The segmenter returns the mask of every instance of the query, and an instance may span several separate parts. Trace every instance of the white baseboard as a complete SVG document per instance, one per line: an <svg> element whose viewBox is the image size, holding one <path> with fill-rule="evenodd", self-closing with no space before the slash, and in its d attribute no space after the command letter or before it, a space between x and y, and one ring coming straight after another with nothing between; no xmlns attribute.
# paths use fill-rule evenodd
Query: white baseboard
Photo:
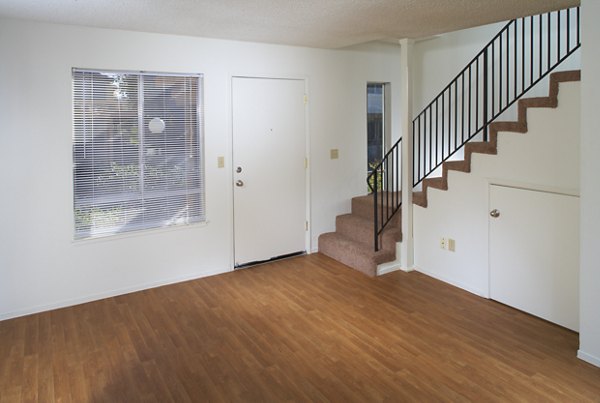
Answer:
<svg viewBox="0 0 600 403"><path fill-rule="evenodd" d="M393 262L388 262L381 264L377 266L377 276L385 275L386 274L400 270L401 270L401 267L400 262L396 261L391 261Z"/></svg>
<svg viewBox="0 0 600 403"><path fill-rule="evenodd" d="M577 357L582 360L598 367L600 367L600 358L594 356L585 352L580 349L579 349L577 353Z"/></svg>
<svg viewBox="0 0 600 403"><path fill-rule="evenodd" d="M440 275L429 272L428 271L418 267L414 267L414 271L415 270L430 277L434 278L441 281L479 296L484 298L489 299L488 293L460 282L458 282Z"/></svg>
<svg viewBox="0 0 600 403"><path fill-rule="evenodd" d="M377 266L377 276L379 276L387 274L395 271L399 271L410 272L414 270L414 267L402 268L400 260L394 260L396 261L388 262L384 263Z"/></svg>
<svg viewBox="0 0 600 403"><path fill-rule="evenodd" d="M146 283L142 284L90 295L78 298L61 301L49 304L41 305L9 312L0 313L0 321L16 318L42 312L68 307L90 302L113 297L167 285L183 282L225 273L231 270L214 270L199 274L176 277L159 281Z"/></svg>

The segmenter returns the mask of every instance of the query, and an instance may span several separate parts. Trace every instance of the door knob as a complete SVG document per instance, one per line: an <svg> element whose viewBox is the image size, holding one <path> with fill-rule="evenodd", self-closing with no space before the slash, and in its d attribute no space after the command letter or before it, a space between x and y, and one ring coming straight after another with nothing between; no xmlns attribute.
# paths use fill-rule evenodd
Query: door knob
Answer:
<svg viewBox="0 0 600 403"><path fill-rule="evenodd" d="M494 218L496 218L500 216L500 214L499 210L495 209L494 209L490 212L490 216Z"/></svg>
<svg viewBox="0 0 600 403"><path fill-rule="evenodd" d="M242 167L240 166L239 166L236 168L236 172L239 173L243 172L242 171Z"/></svg>
<svg viewBox="0 0 600 403"><path fill-rule="evenodd" d="M245 184L244 183L242 180L238 180L235 182L236 186L241 187Z"/></svg>

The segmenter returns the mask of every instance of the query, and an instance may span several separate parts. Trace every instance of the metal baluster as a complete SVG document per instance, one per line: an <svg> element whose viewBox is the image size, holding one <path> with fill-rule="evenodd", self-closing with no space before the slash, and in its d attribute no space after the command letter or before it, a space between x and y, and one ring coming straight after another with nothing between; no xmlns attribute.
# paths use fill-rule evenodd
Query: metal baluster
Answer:
<svg viewBox="0 0 600 403"><path fill-rule="evenodd" d="M508 107L510 100L509 96L510 80L509 82L510 76L510 72L509 74L510 66L510 37L509 39L510 26L508 30L507 28L506 47L506 104Z"/></svg>
<svg viewBox="0 0 600 403"><path fill-rule="evenodd" d="M577 16L577 44L580 44L580 31L581 27L580 22L580 7L577 7L576 18Z"/></svg>
<svg viewBox="0 0 600 403"><path fill-rule="evenodd" d="M464 90L465 86L465 73L461 74L461 144L464 143L464 134L465 124L464 125L465 118L464 109L465 94Z"/></svg>
<svg viewBox="0 0 600 403"><path fill-rule="evenodd" d="M495 43L492 43L492 54L491 58L492 68L491 89L492 98L491 101L491 119L493 119L495 111Z"/></svg>
<svg viewBox="0 0 600 403"><path fill-rule="evenodd" d="M539 74L538 78L542 76L542 71L543 51L543 46L542 39L543 41L542 21L542 16L540 13L539 18Z"/></svg>
<svg viewBox="0 0 600 403"><path fill-rule="evenodd" d="M561 11L559 10L557 14L557 64L560 59L560 57L561 51L560 53L561 45L561 36L560 32L561 24Z"/></svg>
<svg viewBox="0 0 600 403"><path fill-rule="evenodd" d="M419 144L419 154L418 175L419 181L422 179L421 174L421 170L420 172L421 166L421 155L423 151L422 152L421 141L421 130L420 117L419 115L418 124Z"/></svg>
<svg viewBox="0 0 600 403"><path fill-rule="evenodd" d="M374 176L373 177L374 188L373 192L374 202L374 239L375 251L379 251L378 238L378 203L377 186L378 180L377 173L377 169L374 169L373 172Z"/></svg>
<svg viewBox="0 0 600 403"><path fill-rule="evenodd" d="M486 48L484 52L483 78L483 141L487 142L488 138L488 49Z"/></svg>
<svg viewBox="0 0 600 403"><path fill-rule="evenodd" d="M387 192L392 192L391 197L392 202L392 206L395 206L395 162L396 164L395 157L395 149L392 149L390 154L391 160L391 167L392 165L391 174L391 182L390 187ZM389 210L389 205L388 208Z"/></svg>
<svg viewBox="0 0 600 403"><path fill-rule="evenodd" d="M567 8L566 12L567 34L567 54L569 53L571 48L570 45L571 40L570 37L570 32L571 10Z"/></svg>
<svg viewBox="0 0 600 403"><path fill-rule="evenodd" d="M547 58L547 70L545 71L549 71L551 67L551 15L549 12L547 15L547 47L548 51Z"/></svg>
<svg viewBox="0 0 600 403"><path fill-rule="evenodd" d="M382 229L385 224L389 218L389 205L390 207L389 198L389 193L390 195L389 188L389 163L388 165L389 158L385 158L385 170L383 174L383 175L385 179L385 189L382 189L385 191L387 208L385 210L385 216L386 220L382 220ZM383 183L382 186L383 188Z"/></svg>
<svg viewBox="0 0 600 403"><path fill-rule="evenodd" d="M469 93L468 100L468 137L470 138L472 134L471 128L472 120L471 110L472 108L472 65L473 64L469 65L469 71L468 86L469 90L468 95Z"/></svg>
<svg viewBox="0 0 600 403"><path fill-rule="evenodd" d="M476 76L475 74L476 82L476 88L475 95L476 99L475 104L475 120L476 132L480 131L479 130L479 69L480 71L479 66L480 62L479 61L479 57L477 57L476 62Z"/></svg>
<svg viewBox="0 0 600 403"><path fill-rule="evenodd" d="M534 18L532 15L530 18L530 61L530 87L533 81L534 71L534 62L533 58L534 50Z"/></svg>
<svg viewBox="0 0 600 403"><path fill-rule="evenodd" d="M522 47L521 52L522 60L521 67L522 65L522 70L521 91L524 92L525 84L525 19L523 18L521 19L522 35L522 41L521 39Z"/></svg>
<svg viewBox="0 0 600 403"><path fill-rule="evenodd" d="M514 58L513 62L514 66L514 73L513 77L514 81L513 87L514 93L513 91L514 99L518 98L517 97L517 81L518 83L517 68L518 64L517 61L517 57L518 51L517 53L518 41L517 42L518 29L517 20L514 20Z"/></svg>
<svg viewBox="0 0 600 403"><path fill-rule="evenodd" d="M423 112L423 152L422 150L423 156L423 174L422 178L423 178L428 175L427 174L427 131L425 130L427 126L425 119L425 115ZM421 122L420 118L419 120L419 124Z"/></svg>
<svg viewBox="0 0 600 403"><path fill-rule="evenodd" d="M430 148L429 163L429 169L430 171L432 167L433 153L433 138L432 140L433 135L432 126L432 107L430 107L429 110L429 136L430 140L429 144Z"/></svg>
<svg viewBox="0 0 600 403"><path fill-rule="evenodd" d="M509 36L510 30L510 25L507 30L506 41L506 104L508 108L508 106L510 101L509 94L510 82L509 80L510 76L509 72L510 60L510 40Z"/></svg>
<svg viewBox="0 0 600 403"><path fill-rule="evenodd" d="M445 108L445 90L442 94L441 101L442 105L441 120L441 141L442 157L445 158L444 140L445 138Z"/></svg>
<svg viewBox="0 0 600 403"><path fill-rule="evenodd" d="M457 147L457 142L458 122L458 114L457 112L458 108L457 109L458 102L458 82L456 78L454 82L455 87L454 94L454 149L458 148Z"/></svg>
<svg viewBox="0 0 600 403"><path fill-rule="evenodd" d="M499 89L498 93L499 97L499 110L503 109L502 108L502 89L503 85L502 80L503 65L502 60L503 55L502 40L502 33L499 38L499 66L498 70L499 74Z"/></svg>
<svg viewBox="0 0 600 403"><path fill-rule="evenodd" d="M435 123L435 127L436 147L435 145L436 151L436 164L440 161L438 160L439 152L439 109L438 98L436 98L435 105L436 112ZM443 155L439 157L443 159Z"/></svg>
<svg viewBox="0 0 600 403"><path fill-rule="evenodd" d="M379 227L378 236L383 226L384 218L384 212L383 197L383 193L380 198L380 225ZM385 178L384 168L382 163L381 168L381 173L382 193L383 191L383 185Z"/></svg>
<svg viewBox="0 0 600 403"><path fill-rule="evenodd" d="M396 205L397 205L401 204L399 202L400 194L398 193L400 189L398 180L399 178L399 157L398 155L401 142L402 141L398 142L395 151L396 155L395 160L396 158L396 167L395 165L396 173L396 178L395 189L397 193L396 194Z"/></svg>

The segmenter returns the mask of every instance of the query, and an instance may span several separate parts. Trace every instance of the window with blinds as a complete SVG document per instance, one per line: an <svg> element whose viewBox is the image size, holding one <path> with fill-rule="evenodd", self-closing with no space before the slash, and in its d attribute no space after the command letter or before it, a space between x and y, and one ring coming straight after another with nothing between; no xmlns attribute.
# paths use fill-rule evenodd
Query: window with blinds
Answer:
<svg viewBox="0 0 600 403"><path fill-rule="evenodd" d="M74 134L73 138L75 239L100 237L137 230L189 224L205 220L203 158L202 75L174 75L73 69L73 98Z"/></svg>

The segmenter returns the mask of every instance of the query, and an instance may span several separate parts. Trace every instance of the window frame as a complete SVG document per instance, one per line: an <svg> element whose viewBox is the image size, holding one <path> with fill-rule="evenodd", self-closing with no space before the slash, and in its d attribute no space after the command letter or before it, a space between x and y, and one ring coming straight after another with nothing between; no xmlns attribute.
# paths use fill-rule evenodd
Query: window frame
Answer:
<svg viewBox="0 0 600 403"><path fill-rule="evenodd" d="M147 231L171 230L177 228L183 228L198 224L203 225L207 222L206 213L205 149L204 108L204 73L181 73L127 70L97 69L72 67L71 71L72 91L72 146L73 236L74 241L83 241L129 235ZM76 146L78 138L76 110L76 103L81 102L76 93L76 73L96 73L106 75L119 75L134 76L138 79L136 86L138 107L136 111L137 119L138 147L139 156L137 163L138 168L137 179L139 190L128 192L122 191L117 194L85 197L77 197L76 190L77 182L77 163ZM192 188L164 190L145 190L145 182L144 173L146 162L144 158L144 141L150 131L145 125L144 89L142 76L165 77L180 77L196 79L197 96L194 100L196 104L194 108L190 108L196 114L196 120L193 141L198 143L192 147L183 149L183 158L189 150L194 150L196 163L197 186ZM127 223L118 230L112 231L103 231L99 234L81 235L82 230L77 225L77 209L83 206L87 208L96 208L105 204L114 203L143 202L160 197L165 199L189 195L198 195L199 214L187 217L185 222L166 223L157 218L121 230Z"/></svg>

